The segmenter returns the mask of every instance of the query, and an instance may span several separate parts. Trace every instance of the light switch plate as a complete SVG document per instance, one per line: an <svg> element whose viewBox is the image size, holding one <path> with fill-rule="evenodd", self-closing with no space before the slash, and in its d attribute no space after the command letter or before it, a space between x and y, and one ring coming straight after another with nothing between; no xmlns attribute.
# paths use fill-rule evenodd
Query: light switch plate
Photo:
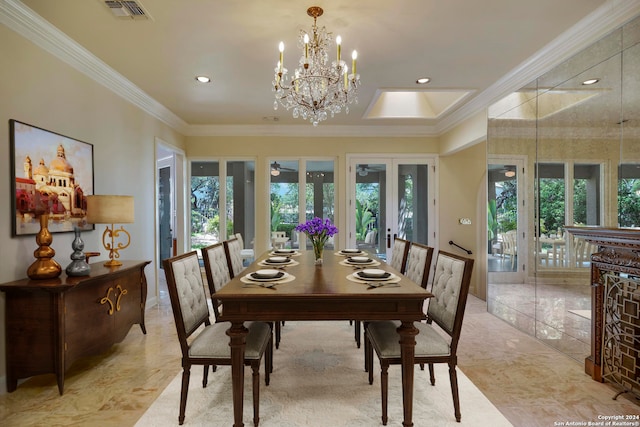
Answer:
<svg viewBox="0 0 640 427"><path fill-rule="evenodd" d="M469 218L460 218L459 221L460 224L465 225L471 225L471 219Z"/></svg>

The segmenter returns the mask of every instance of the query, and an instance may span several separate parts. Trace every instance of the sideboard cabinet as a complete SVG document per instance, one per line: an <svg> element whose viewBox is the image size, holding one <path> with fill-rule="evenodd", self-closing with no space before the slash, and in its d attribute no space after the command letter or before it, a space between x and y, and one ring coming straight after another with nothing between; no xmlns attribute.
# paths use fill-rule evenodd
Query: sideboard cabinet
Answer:
<svg viewBox="0 0 640 427"><path fill-rule="evenodd" d="M69 367L80 358L103 353L115 343L123 341L133 324L139 324L143 333L146 334L144 318L147 293L147 285L144 268L151 261L124 261L121 267L106 267L101 263L92 263L90 276L68 277L63 273L59 278L43 280L24 279L0 284L0 290L6 294L5 326L6 330L6 373L7 389L10 393L16 390L18 380L40 374L55 373L60 394L64 392L64 376Z"/></svg>

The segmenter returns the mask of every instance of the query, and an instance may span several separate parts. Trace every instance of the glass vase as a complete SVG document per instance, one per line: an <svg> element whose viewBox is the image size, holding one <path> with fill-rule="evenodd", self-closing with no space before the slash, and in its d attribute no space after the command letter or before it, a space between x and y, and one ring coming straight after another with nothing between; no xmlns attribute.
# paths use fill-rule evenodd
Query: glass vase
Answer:
<svg viewBox="0 0 640 427"><path fill-rule="evenodd" d="M323 255L324 245L320 243L314 243L313 245L315 261L315 265L322 265L323 263Z"/></svg>

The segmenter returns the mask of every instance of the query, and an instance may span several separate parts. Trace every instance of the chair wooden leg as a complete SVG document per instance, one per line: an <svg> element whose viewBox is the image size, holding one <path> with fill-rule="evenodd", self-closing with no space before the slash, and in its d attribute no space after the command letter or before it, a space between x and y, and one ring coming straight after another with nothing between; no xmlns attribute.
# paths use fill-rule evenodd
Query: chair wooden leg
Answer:
<svg viewBox="0 0 640 427"><path fill-rule="evenodd" d="M369 342L365 347L366 354L365 357L365 362L367 366L369 385L373 384L373 346Z"/></svg>
<svg viewBox="0 0 640 427"><path fill-rule="evenodd" d="M459 397L458 388L457 378L456 367L455 363L450 363L449 368L450 380L453 398L454 408L454 412L457 423L461 421L461 417Z"/></svg>
<svg viewBox="0 0 640 427"><path fill-rule="evenodd" d="M381 392L382 414L382 421L383 425L387 425L388 417L388 369L389 365L381 362Z"/></svg>
<svg viewBox="0 0 640 427"><path fill-rule="evenodd" d="M186 408L187 397L189 384L190 374L190 364L183 367L182 383L181 388L180 406L179 413L179 425L182 425L184 423Z"/></svg>
<svg viewBox="0 0 640 427"><path fill-rule="evenodd" d="M361 321L354 321L354 337L357 345L357 349L361 347Z"/></svg>
<svg viewBox="0 0 640 427"><path fill-rule="evenodd" d="M434 368L433 363L430 363L428 364L429 368L430 379L431 385L435 385L435 379Z"/></svg>
<svg viewBox="0 0 640 427"><path fill-rule="evenodd" d="M279 349L280 340L281 336L281 323L282 322L278 321L276 322L275 323L275 348L278 349Z"/></svg>
<svg viewBox="0 0 640 427"><path fill-rule="evenodd" d="M202 384L203 388L206 388L208 381L208 379L209 365L205 365L204 368Z"/></svg>
<svg viewBox="0 0 640 427"><path fill-rule="evenodd" d="M369 354L368 349L370 346L370 344L368 340L367 327L367 323L365 322L363 326L364 326L364 346L363 350L364 354L364 366L365 372L369 372L370 367L371 363L369 359Z"/></svg>
<svg viewBox="0 0 640 427"><path fill-rule="evenodd" d="M265 384L267 387L270 383L270 374L273 370L273 334L269 341L268 347L265 352L264 360L265 376Z"/></svg>
<svg viewBox="0 0 640 427"><path fill-rule="evenodd" d="M259 423L259 393L260 383L259 372L260 362L259 360L251 364L252 369L253 391L253 411L254 415L253 420L254 427L257 427Z"/></svg>

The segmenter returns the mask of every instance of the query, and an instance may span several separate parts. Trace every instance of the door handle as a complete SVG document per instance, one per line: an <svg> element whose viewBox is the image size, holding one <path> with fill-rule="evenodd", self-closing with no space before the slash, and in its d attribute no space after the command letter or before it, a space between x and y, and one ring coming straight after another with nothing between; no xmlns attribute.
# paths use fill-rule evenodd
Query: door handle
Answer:
<svg viewBox="0 0 640 427"><path fill-rule="evenodd" d="M387 236L386 235L387 245L387 249L390 249L391 247L391 231L392 230L388 229Z"/></svg>

